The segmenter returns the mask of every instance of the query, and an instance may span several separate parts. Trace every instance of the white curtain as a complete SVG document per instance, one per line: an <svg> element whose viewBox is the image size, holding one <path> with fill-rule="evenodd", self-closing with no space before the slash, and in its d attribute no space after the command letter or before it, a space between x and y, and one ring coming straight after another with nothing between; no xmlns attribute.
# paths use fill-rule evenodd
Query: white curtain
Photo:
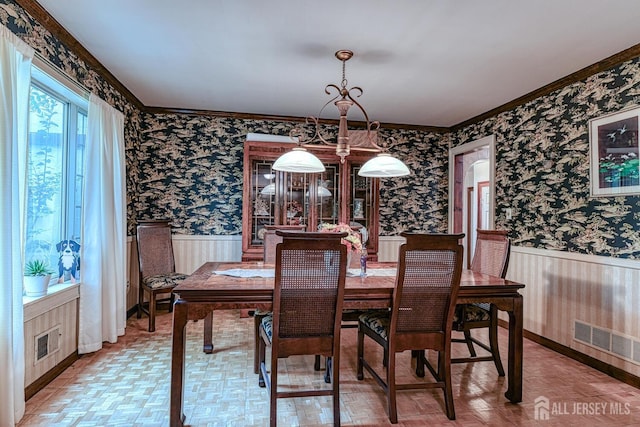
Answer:
<svg viewBox="0 0 640 427"><path fill-rule="evenodd" d="M125 160L124 145L124 115L96 96L91 93L89 101L87 141L85 151L85 177L83 199L80 297L79 308L79 337L78 350L81 354L101 350L103 341L116 342L118 336L124 335L126 320L126 228Z"/></svg>
<svg viewBox="0 0 640 427"><path fill-rule="evenodd" d="M13 426L23 417L25 409L24 381L25 373L23 291L23 265L24 219L26 187L26 167L29 102L30 68L35 51L4 26L0 26L0 197L2 201L0 211L0 284L0 426Z"/></svg>

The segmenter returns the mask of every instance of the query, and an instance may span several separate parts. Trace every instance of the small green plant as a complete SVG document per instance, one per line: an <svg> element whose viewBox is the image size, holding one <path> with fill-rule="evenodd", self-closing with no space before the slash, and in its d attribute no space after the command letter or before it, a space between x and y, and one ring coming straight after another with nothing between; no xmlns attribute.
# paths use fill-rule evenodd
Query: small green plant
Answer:
<svg viewBox="0 0 640 427"><path fill-rule="evenodd" d="M25 269L24 276L45 276L52 273L49 267L47 262L42 260L34 260L26 262Z"/></svg>

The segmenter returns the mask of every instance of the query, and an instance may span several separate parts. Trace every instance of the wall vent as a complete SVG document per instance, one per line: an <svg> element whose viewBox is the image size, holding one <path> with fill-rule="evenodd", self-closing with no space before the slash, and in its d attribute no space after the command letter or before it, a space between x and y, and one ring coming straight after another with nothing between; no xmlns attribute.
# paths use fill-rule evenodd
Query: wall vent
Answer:
<svg viewBox="0 0 640 427"><path fill-rule="evenodd" d="M636 364L640 364L640 341L637 337L633 337L614 331L608 329L595 326L582 321L574 320L574 340L606 352L610 354L629 361Z"/></svg>
<svg viewBox="0 0 640 427"><path fill-rule="evenodd" d="M61 335L60 330L60 325L58 325L45 332L36 336L35 339L35 363L40 362L49 356L57 352L60 348L60 339Z"/></svg>

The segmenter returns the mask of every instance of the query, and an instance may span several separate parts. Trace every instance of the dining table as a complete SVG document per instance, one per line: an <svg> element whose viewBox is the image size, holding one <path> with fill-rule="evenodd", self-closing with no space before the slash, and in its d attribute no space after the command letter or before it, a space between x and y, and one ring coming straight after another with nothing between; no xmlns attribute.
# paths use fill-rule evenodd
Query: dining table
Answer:
<svg viewBox="0 0 640 427"><path fill-rule="evenodd" d="M172 291L176 294L173 310L172 345L170 392L170 426L184 426L184 409L186 328L187 321L205 319L203 349L207 353L213 352L212 317L215 310L244 309L272 310L274 282L274 266L258 262L223 263L219 262L206 262ZM457 303L490 303L508 314L508 362L506 398L513 403L522 402L523 374L523 297L518 291L526 286L517 282L468 270L463 270L457 299ZM391 306L397 263L367 263L367 274L361 275L359 270L349 270L345 284L343 310L387 308Z"/></svg>

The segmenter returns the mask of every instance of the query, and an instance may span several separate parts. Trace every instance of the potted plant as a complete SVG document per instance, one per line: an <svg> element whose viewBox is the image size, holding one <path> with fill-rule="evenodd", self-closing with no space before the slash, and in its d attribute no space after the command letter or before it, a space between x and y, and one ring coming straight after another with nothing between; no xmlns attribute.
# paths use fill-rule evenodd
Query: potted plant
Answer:
<svg viewBox="0 0 640 427"><path fill-rule="evenodd" d="M27 262L25 265L24 278L24 283L25 295L31 297L37 297L47 295L48 286L51 276L52 271L50 269L46 261L36 259Z"/></svg>

